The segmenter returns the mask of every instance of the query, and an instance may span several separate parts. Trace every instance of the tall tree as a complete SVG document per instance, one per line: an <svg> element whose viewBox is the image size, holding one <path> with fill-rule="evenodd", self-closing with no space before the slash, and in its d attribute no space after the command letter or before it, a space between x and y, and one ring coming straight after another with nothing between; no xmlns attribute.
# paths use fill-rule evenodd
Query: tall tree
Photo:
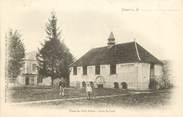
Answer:
<svg viewBox="0 0 183 117"><path fill-rule="evenodd" d="M54 12L52 12L51 15L52 16L48 19L48 23L46 25L46 30L47 38L39 51L37 55L37 59L39 64L39 74L44 77L46 77L50 76L52 80L52 86L53 84L54 79L63 77L67 81L69 81L69 64L71 64L73 60L73 57L69 50L66 46L63 41L60 41L61 37L60 36L61 32L59 28L57 26L57 20L56 16Z"/></svg>
<svg viewBox="0 0 183 117"><path fill-rule="evenodd" d="M8 78L10 78L10 80L16 80L17 76L20 74L22 65L23 63L23 59L25 55L25 51L24 46L20 38L21 38L21 37L20 33L16 30L14 31L11 29L8 33L6 38L7 38L8 54Z"/></svg>

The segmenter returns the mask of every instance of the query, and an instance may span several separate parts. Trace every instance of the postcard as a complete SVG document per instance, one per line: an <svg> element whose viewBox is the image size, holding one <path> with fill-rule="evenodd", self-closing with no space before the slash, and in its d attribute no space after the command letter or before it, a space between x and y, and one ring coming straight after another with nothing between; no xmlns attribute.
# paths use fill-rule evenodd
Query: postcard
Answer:
<svg viewBox="0 0 183 117"><path fill-rule="evenodd" d="M183 55L182 57L183 29L183 0L86 0L1 0L0 26L1 46L1 82L0 86L1 92L1 117L38 117L89 116L114 116L133 117L137 116L162 117L182 117L183 95L182 75Z"/></svg>

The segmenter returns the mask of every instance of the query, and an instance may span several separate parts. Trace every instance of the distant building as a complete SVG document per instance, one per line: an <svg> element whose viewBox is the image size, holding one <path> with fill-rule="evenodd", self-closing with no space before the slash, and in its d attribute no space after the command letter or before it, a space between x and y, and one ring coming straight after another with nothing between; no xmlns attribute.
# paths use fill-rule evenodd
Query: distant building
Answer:
<svg viewBox="0 0 183 117"><path fill-rule="evenodd" d="M111 33L108 39L108 43L107 46L103 47L95 48L89 51L83 56L71 65L70 82L70 86L79 87L83 87L88 83L89 83L96 86L97 87L116 88L131 89L138 89L140 90L149 89L150 78L151 79L159 79L161 78L163 74L162 69L162 62L137 43L135 41L133 42L119 44L115 44L115 39L113 33Z"/></svg>
<svg viewBox="0 0 183 117"><path fill-rule="evenodd" d="M38 83L38 68L37 70L38 63L36 59L36 52L33 51L33 52L26 53L25 56L23 64L23 67L21 69L21 73L17 80L18 85L37 85Z"/></svg>

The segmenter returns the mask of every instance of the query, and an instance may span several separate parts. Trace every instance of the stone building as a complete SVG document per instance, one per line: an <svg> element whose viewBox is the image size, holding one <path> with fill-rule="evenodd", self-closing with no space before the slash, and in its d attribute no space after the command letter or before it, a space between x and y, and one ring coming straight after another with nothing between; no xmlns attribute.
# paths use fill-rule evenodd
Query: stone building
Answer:
<svg viewBox="0 0 183 117"><path fill-rule="evenodd" d="M33 52L26 53L25 56L22 69L21 68L21 73L17 80L19 86L20 85L37 85L38 83L38 71L37 67L38 63L36 59L36 52L33 51Z"/></svg>
<svg viewBox="0 0 183 117"><path fill-rule="evenodd" d="M129 89L142 90L149 89L149 88L150 79L159 79L161 78L163 74L162 69L162 62L159 60L140 45L134 41L134 42L123 43L119 44L115 44L115 39L113 34L111 31L110 37L109 35L107 46L103 47L95 48L89 51L79 59L71 65L70 82L70 86L79 87L84 87L88 82L96 87L117 88Z"/></svg>

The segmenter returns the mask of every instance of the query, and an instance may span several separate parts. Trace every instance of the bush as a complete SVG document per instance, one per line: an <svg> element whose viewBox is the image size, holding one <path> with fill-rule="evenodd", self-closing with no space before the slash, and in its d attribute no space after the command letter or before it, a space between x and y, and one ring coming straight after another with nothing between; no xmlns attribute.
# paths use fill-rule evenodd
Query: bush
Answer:
<svg viewBox="0 0 183 117"><path fill-rule="evenodd" d="M162 78L160 82L160 88L163 89L167 88L171 88L173 85L170 79L172 77L170 72L171 72L170 66L170 62L166 60L164 60L163 63L163 74Z"/></svg>

